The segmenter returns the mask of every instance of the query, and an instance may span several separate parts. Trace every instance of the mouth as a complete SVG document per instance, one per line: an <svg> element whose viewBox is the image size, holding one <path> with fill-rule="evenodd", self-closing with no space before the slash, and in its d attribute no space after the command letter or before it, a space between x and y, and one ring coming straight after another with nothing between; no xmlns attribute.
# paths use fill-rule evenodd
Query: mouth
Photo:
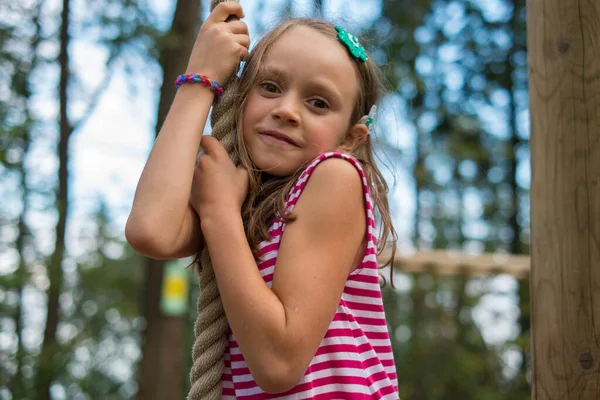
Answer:
<svg viewBox="0 0 600 400"><path fill-rule="evenodd" d="M280 132L276 131L261 131L263 132L259 132L259 134L275 140L279 142L285 143L291 145L295 147L299 147L299 145L292 139L288 136Z"/></svg>

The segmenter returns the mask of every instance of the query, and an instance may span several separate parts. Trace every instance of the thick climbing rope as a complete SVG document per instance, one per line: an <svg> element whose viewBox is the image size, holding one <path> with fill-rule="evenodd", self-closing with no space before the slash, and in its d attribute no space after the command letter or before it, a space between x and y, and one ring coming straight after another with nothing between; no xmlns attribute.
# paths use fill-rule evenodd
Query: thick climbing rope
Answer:
<svg viewBox="0 0 600 400"><path fill-rule="evenodd" d="M191 388L188 396L188 400L212 400L221 398L221 381L224 364L223 358L227 345L227 322L214 272L207 247L205 245L200 257L200 296L197 304L198 314L194 329L195 333L195 341L192 354L193 364L190 375ZM232 158L233 163L238 164L239 160L234 159L235 121L235 112L234 107L237 89L237 76L235 72L224 86L224 95L214 106L211 114L212 136L218 139ZM210 9L213 10L217 5L226 0L212 0Z"/></svg>

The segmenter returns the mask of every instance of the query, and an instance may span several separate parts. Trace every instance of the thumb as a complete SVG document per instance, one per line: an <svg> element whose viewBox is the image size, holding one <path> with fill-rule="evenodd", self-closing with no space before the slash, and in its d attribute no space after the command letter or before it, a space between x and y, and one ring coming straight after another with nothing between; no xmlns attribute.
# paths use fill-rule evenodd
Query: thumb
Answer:
<svg viewBox="0 0 600 400"><path fill-rule="evenodd" d="M215 138L208 135L202 137L200 144L202 150L205 154L217 156L225 151L223 147L219 141Z"/></svg>

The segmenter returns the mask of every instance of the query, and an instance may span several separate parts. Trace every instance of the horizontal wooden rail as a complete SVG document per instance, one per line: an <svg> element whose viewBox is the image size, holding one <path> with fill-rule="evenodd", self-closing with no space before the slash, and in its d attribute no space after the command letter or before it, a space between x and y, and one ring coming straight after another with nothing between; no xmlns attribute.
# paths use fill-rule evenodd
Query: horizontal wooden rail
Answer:
<svg viewBox="0 0 600 400"><path fill-rule="evenodd" d="M429 272L440 275L458 275L481 276L501 274L507 274L519 279L529 279L531 262L530 256L519 256L503 254L493 254L471 255L454 251L435 250L431 251L418 251L411 253L397 251L394 262L395 269L402 272ZM390 259L390 250L385 250L379 259L384 262Z"/></svg>

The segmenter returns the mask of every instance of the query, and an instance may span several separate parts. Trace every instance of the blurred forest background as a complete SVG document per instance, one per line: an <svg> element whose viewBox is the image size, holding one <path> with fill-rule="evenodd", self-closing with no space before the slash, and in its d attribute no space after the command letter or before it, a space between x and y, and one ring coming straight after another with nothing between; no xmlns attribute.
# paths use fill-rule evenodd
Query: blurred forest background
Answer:
<svg viewBox="0 0 600 400"><path fill-rule="evenodd" d="M185 269L186 261L159 262L142 258L129 248L122 233L135 186L157 129L174 95L173 80L184 68L199 25L207 14L208 0L51 0L0 1L0 399L178 399L187 393L198 279ZM529 138L525 1L509 0L242 0L253 40L284 16L326 16L360 35L376 62L383 68L388 89L377 128L383 159L397 179L391 198L402 249L450 249L470 253L529 254ZM504 276L481 278L398 272L395 276L396 289L386 286L384 293L402 400L519 400L530 399L529 283ZM104 159L90 156L102 152ZM109 113L121 107L121 114Z"/></svg>

